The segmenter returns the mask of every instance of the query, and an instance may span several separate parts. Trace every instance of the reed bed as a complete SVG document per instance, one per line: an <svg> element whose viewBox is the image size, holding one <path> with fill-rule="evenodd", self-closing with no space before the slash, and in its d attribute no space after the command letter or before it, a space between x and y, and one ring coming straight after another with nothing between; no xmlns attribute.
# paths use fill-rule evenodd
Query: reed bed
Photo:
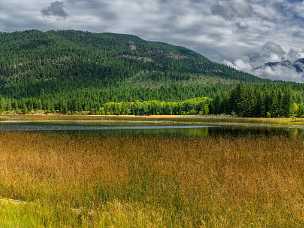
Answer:
<svg viewBox="0 0 304 228"><path fill-rule="evenodd" d="M25 133L1 132L0 137L0 198L5 199L13 199L23 203L0 202L0 225L11 227L31 227L35 226L62 227L216 227L258 227L271 226L275 227L304 226L304 145L300 139L290 139L286 137L225 137L213 136L205 138L142 136L118 136L90 134L38 133Z"/></svg>

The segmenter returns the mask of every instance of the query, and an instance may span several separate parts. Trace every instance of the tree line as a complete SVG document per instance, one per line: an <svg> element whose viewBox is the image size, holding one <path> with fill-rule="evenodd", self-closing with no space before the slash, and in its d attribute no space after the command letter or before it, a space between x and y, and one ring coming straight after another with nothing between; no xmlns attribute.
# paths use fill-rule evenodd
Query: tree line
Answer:
<svg viewBox="0 0 304 228"><path fill-rule="evenodd" d="M304 116L304 98L302 92L296 91L285 85L281 86L282 87L271 85L258 85L254 86L250 85L239 85L234 89L230 93L229 97L224 100L218 97L215 98L212 103L211 111L216 114L224 113L237 115L243 117L279 117L300 116Z"/></svg>
<svg viewBox="0 0 304 228"><path fill-rule="evenodd" d="M69 93L66 92L38 97L19 98L0 97L0 112L7 112L28 113L39 112L68 114L79 113L110 115L195 115L220 114L236 115L243 117L275 117L304 116L304 97L303 90L286 84L279 85L259 84L241 84L232 89L226 88L225 92L212 87L194 92L188 88L184 90L180 89L172 89L169 93L166 89L152 90L132 89L129 87L119 87L116 89L93 90L89 89L85 90L80 90ZM209 96L193 96L193 95L207 94ZM224 87L218 87L223 89Z"/></svg>
<svg viewBox="0 0 304 228"><path fill-rule="evenodd" d="M205 115L209 114L209 108L211 99L206 97L198 97L200 98L195 98L177 102L161 101L154 100L152 101L146 101L124 102L111 102L104 104L99 113L105 115L160 115L158 114L167 115Z"/></svg>

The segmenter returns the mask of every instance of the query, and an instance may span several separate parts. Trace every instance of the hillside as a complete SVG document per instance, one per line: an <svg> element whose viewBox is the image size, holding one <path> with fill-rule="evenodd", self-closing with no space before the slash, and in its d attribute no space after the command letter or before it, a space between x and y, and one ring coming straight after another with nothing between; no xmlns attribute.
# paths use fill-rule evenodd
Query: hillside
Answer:
<svg viewBox="0 0 304 228"><path fill-rule="evenodd" d="M135 36L130 35L103 33L94 33L75 31L53 31L43 32L33 30L24 32L0 33L0 111L17 110L29 111L42 110L65 112L88 111L95 113L103 107L107 102L164 101L177 107L189 107L189 102L194 102L199 106L201 102L209 102L214 98L227 102L231 92L238 84L265 85L274 83L214 62L195 52L185 48L158 42L149 42ZM299 91L299 85L282 83L277 82L280 87L288 85ZM185 102L176 106L175 101ZM134 105L129 103L124 103L125 107ZM208 111L205 106L201 113ZM149 102L142 104L152 106ZM177 113L185 113L179 109ZM202 99L191 100L198 97ZM163 112L154 110L155 113Z"/></svg>
<svg viewBox="0 0 304 228"><path fill-rule="evenodd" d="M14 95L15 97L34 96L61 90L90 87L99 88L105 84L110 85L124 82L130 82L138 84L145 84L149 81L156 86L158 81L186 81L190 79L196 79L202 76L211 76L217 79L244 81L259 81L256 77L249 75L210 61L206 58L190 50L162 43L145 41L135 36L105 33L97 34L75 31L44 32L36 31L24 31L26 32L0 33L0 77L1 93L5 95Z"/></svg>

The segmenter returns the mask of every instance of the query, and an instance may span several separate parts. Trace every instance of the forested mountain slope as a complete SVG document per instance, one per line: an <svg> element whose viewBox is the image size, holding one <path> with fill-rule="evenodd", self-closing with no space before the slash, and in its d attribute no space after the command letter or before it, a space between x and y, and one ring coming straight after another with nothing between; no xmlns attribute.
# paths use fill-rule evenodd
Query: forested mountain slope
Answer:
<svg viewBox="0 0 304 228"><path fill-rule="evenodd" d="M147 80L154 84L159 84L152 82L177 81L185 81L203 76L215 76L219 79L245 81L259 81L256 77L210 61L206 58L190 50L162 43L144 41L136 36L115 34L98 34L76 31L43 32L37 31L24 31L26 32L0 33L0 94L18 97L33 96L60 91L67 92L68 89L91 88L99 88L105 85L121 84L127 81L139 84L147 84Z"/></svg>
<svg viewBox="0 0 304 228"><path fill-rule="evenodd" d="M88 111L96 113L108 102L127 102L156 100L171 102L182 101L200 97L209 97L208 101L215 100L226 103L230 95L230 91L239 84L262 85L274 84L274 83L214 62L195 52L185 48L158 42L149 42L132 35L128 35L104 33L93 33L77 31L54 31L42 32L34 30L25 32L0 33L0 111L15 110L31 111L36 110L43 110L63 112ZM302 87L295 84L281 83L277 82L279 87L289 87L296 91L297 98L302 96Z"/></svg>

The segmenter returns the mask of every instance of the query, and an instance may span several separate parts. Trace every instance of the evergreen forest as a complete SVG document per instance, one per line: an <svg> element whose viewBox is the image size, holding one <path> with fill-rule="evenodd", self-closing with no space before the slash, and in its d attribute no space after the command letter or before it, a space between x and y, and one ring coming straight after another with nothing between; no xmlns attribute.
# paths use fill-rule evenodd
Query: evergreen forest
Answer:
<svg viewBox="0 0 304 228"><path fill-rule="evenodd" d="M192 50L159 42L146 41L136 36L120 34L100 33L93 33L77 31L52 31L44 32L32 30L22 32L0 33L0 112L25 113L33 113L37 112L70 114L77 113L112 115L156 115L161 114L184 115L231 114L246 117L271 117L304 116L304 86L297 83L265 80L250 74L242 72L228 66L213 62Z"/></svg>

